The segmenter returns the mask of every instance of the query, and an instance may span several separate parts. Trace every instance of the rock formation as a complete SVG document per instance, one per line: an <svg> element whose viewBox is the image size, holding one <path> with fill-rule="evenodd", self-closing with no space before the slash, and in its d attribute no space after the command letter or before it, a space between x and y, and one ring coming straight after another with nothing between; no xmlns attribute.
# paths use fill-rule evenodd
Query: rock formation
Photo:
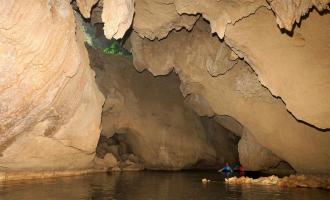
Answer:
<svg viewBox="0 0 330 200"><path fill-rule="evenodd" d="M326 12L329 8L329 0L294 0L281 1L277 0L231 1L203 1L171 0L153 1L137 0L135 4L135 19L132 28L142 37L146 37L150 39L163 38L173 29L178 30L182 28L191 29L200 14L210 22L211 31L217 33L220 38L225 38L225 40L238 55L246 60L258 75L259 81L270 90L273 95L281 97L289 111L297 118L321 129L326 129L330 127L330 112L329 95L323 91L329 91L329 61L326 54L329 50L329 46L324 44L329 44L329 16ZM106 22L106 27L118 27L116 20L112 20L116 22ZM310 13L313 7L326 14L322 17L314 11ZM210 75L217 75L224 71L218 71L210 68ZM301 17L311 15L307 20L301 22ZM282 28L287 29L282 31L277 27L276 23ZM316 58L311 52L316 52ZM129 5L128 1L122 5ZM133 12L130 8L129 14ZM274 11L276 18L272 15Z"/></svg>
<svg viewBox="0 0 330 200"><path fill-rule="evenodd" d="M257 171L266 169L267 171L273 167L277 167L280 161L280 159L270 151L266 148L259 144L255 139L253 135L249 131L233 118L229 116L224 115L220 116L219 115L214 117L215 121L235 134L241 138L239 141L238 145L239 159L241 164L246 171ZM290 166L285 165L289 168ZM198 106L195 107L198 109Z"/></svg>
<svg viewBox="0 0 330 200"><path fill-rule="evenodd" d="M265 147L281 159L285 160L296 170L300 172L313 173L329 173L329 153L330 136L327 132L323 132L299 122L287 111L283 102L279 99L273 97L269 91L261 85L252 69L244 62L240 61L230 70L224 75L213 77L208 73L207 64L211 60L215 60L218 49L224 44L219 41L217 37L212 36L206 22L199 21L195 26L191 32L184 30L177 32L172 32L167 38L160 41L151 41L141 38L136 35L132 36L133 57L136 68L140 70L147 69L156 75L169 73L173 67L180 77L181 83L181 90L184 95L193 94L203 97L215 114L231 116L249 130L259 144Z"/></svg>
<svg viewBox="0 0 330 200"><path fill-rule="evenodd" d="M122 38L127 30L130 28L133 19L134 9L134 1L132 0L103 0L102 22L103 21L104 23L104 31L105 35L109 40L113 37L116 39Z"/></svg>
<svg viewBox="0 0 330 200"><path fill-rule="evenodd" d="M249 131L245 129L241 138L238 145L239 158L240 162L244 167L245 170L250 171L259 171L264 169L268 169L272 167L274 167L278 165L280 161L280 159L269 150L262 146L257 142L256 141L254 137Z"/></svg>
<svg viewBox="0 0 330 200"><path fill-rule="evenodd" d="M205 1L169 0L153 1L136 0L135 5L135 17L133 28L141 37L146 37L150 39L160 39L166 37L171 30L184 28L191 29L199 14L210 23L211 31L217 33L220 38L225 38L225 40L238 55L246 60L258 75L259 81L270 90L273 95L281 97L289 111L297 118L321 129L326 129L330 127L330 111L329 95L323 91L328 91L330 86L328 79L329 73L329 61L326 54L329 50L329 44L328 30L323 28L329 28L329 15L325 14L329 7L329 0L293 0L281 1L277 0L231 1ZM222 74L216 69L208 68L211 75ZM309 14L314 7L325 15L321 16L314 11ZM291 32L281 31L274 23ZM307 16L308 20L301 22L302 16ZM316 57L308 52L315 52Z"/></svg>
<svg viewBox="0 0 330 200"><path fill-rule="evenodd" d="M130 27L133 19L134 11L134 0L76 0L76 4L79 9L80 13L86 18L91 18L92 7L96 4L96 12L93 13L94 15L92 19L92 24L97 23L104 22L104 30L105 36L109 39L116 38L114 39L119 39L123 37L125 33Z"/></svg>
<svg viewBox="0 0 330 200"><path fill-rule="evenodd" d="M137 1L135 11L137 15L133 25L134 30L141 36L153 39L158 36L158 32L154 30L145 35L145 32L149 30L144 24L160 24L147 19L157 19L162 16L162 21L171 19L170 17L164 18L164 14L160 14L164 9L176 11L180 14L200 14L210 22L211 30L216 33L228 43L235 52L245 59L256 72L261 83L269 89L273 95L281 97L286 104L288 110L297 118L325 130L330 127L330 111L329 95L323 91L329 91L329 60L326 55L329 50L329 40L329 30L325 30L329 27L329 15L320 16L315 11L311 13L311 19L301 22L302 28L296 28L292 38L278 29L276 22L282 27L291 30L295 22L299 22L302 15L308 14L313 5L319 10L329 9L329 1L310 0L306 1L279 1L275 0L271 1L258 0L252 1L198 1L176 0L174 1L166 1L166 6L148 0L148 4ZM143 26L139 21L140 12L150 16L143 20ZM190 29L190 23L180 22L181 26ZM169 30L158 27L157 31L164 30L161 35L166 36L165 30ZM272 12L266 8L273 10L277 18L275 19ZM308 52L316 52L316 57ZM177 22L173 19L169 24Z"/></svg>
<svg viewBox="0 0 330 200"><path fill-rule="evenodd" d="M300 27L296 27L292 36L280 32L273 20L273 15L269 10L262 8L257 11L256 14L249 17L238 22L233 26L228 26L225 41L243 57L248 62L258 75L259 81L269 89L273 95L281 97L285 103L288 110L297 118L320 128L330 128L330 96L326 91L330 91L330 62L326 52L330 51L330 39L329 35L330 27L330 15L326 15L322 16L315 11L311 12L306 20L302 21Z"/></svg>
<svg viewBox="0 0 330 200"><path fill-rule="evenodd" d="M166 0L162 1L152 0L135 0L135 16L133 25L133 29L142 37L148 38L152 40L156 38L161 39L167 36L169 32L173 29L179 30L183 27L187 29L191 29L198 18L198 16L186 15L181 15L177 13L176 8L174 4L174 0Z"/></svg>
<svg viewBox="0 0 330 200"><path fill-rule="evenodd" d="M101 109L103 102L103 97L97 88L94 79L94 73L89 67L88 56L79 34L79 29L75 35L76 28L72 9L68 1L41 1L27 0L25 1L1 1L0 6L0 100L0 164L2 172L20 171L31 172L41 171L74 170L90 168L93 163L94 154L100 131Z"/></svg>
<svg viewBox="0 0 330 200"><path fill-rule="evenodd" d="M273 176L266 177L262 177L255 179L243 176L238 178L236 177L225 179L225 183L230 184L243 185L241 184L263 185L276 185L282 187L298 187L311 188L315 188L330 189L330 179L329 177L313 176L297 175L299 176L293 175L292 175L281 178L278 177L273 175Z"/></svg>
<svg viewBox="0 0 330 200"><path fill-rule="evenodd" d="M237 142L235 145L235 139L230 139L230 132L224 129L207 122L209 119L202 120L185 104L184 99L179 89L179 81L174 73L165 77L154 77L148 72L138 73L132 65L132 59L123 57L106 55L92 49L89 52L92 65L96 72L96 80L100 89L106 98L103 109L102 122L102 135L112 137L116 134L115 140L119 140L119 142L109 142L117 145L107 146L119 161L127 160L129 154L133 154L140 159L146 169L153 169L176 170L185 168L196 167L211 167L215 168L227 161L234 163L237 161Z"/></svg>
<svg viewBox="0 0 330 200"><path fill-rule="evenodd" d="M204 169L209 167L217 169L221 168L226 162L230 163L232 165L237 165L238 161L238 146L237 148L239 137L235 136L234 133L233 133L216 122L213 118L206 117L202 117L202 124L204 128L208 141L210 142L216 153L216 165L207 166L207 165L209 161L205 160L203 164L203 162L198 163L197 167ZM209 163L212 164L214 163Z"/></svg>
<svg viewBox="0 0 330 200"><path fill-rule="evenodd" d="M208 167L228 160L233 161L237 158L237 151L233 150L237 137L241 137L238 150L240 159L247 169L258 170L274 166L281 160L287 162L297 171L303 173L330 173L330 60L328 54L330 50L330 29L329 0L141 0L86 0L66 1L56 0L40 1L26 0L22 1L0 0L0 175L11 172L21 172L26 175L40 172L45 177L61 174L77 174L79 170L86 172L96 163L101 167L140 169L134 163L140 164L149 169L179 169L193 167ZM171 75L155 78L144 72L138 75L126 59L113 56L110 60L91 49L93 64L98 74L98 84L106 98L103 108L104 98L95 84L94 72L90 68L80 22L75 24L72 6L93 24L104 23L104 31L107 38L122 38L128 29L134 29L131 38L134 67L139 71L148 70L154 75ZM105 159L94 159L99 136L102 110L102 135L111 138L116 134L125 136L119 143L125 150L123 154L105 152ZM175 86L180 83L181 92Z"/></svg>
<svg viewBox="0 0 330 200"><path fill-rule="evenodd" d="M209 21L211 27L211 31L217 33L220 38L223 38L225 34L227 25L230 24L234 24L242 18L247 17L255 12L258 8L263 7L268 7L267 1L263 0L252 0L254 1L246 0L227 0L217 1L207 0L203 1L197 0L175 0L175 8L179 14L184 14L182 13L189 14L198 14L198 13L202 14L203 18Z"/></svg>
<svg viewBox="0 0 330 200"><path fill-rule="evenodd" d="M90 17L90 13L92 8L99 0L76 0L77 5L79 8L80 12L85 18L89 18Z"/></svg>
<svg viewBox="0 0 330 200"><path fill-rule="evenodd" d="M315 6L318 11L322 11L328 9L329 9L329 0L289 0L285 1L277 0L268 0L269 3L273 11L275 12L276 16L276 21L280 28L284 28L290 31L293 27L295 23L299 23L302 17L304 16Z"/></svg>

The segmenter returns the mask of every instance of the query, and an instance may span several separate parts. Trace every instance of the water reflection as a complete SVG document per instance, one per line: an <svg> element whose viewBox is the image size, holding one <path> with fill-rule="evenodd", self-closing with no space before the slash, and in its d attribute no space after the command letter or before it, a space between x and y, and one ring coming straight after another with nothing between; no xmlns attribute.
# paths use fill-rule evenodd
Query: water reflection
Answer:
<svg viewBox="0 0 330 200"><path fill-rule="evenodd" d="M324 190L296 188L290 189L271 186L232 186L223 184L223 178L219 173L201 172L125 172L127 173L103 174L98 174L76 177L51 179L45 180L38 180L19 182L13 182L0 185L0 199L9 200L42 200L47 199L51 200L56 199L107 199L128 200L169 199L173 200L180 199L196 199L200 200L207 199L249 199L253 200L264 199L295 199L299 200L312 199L329 199L330 192ZM200 180L204 177L216 181L204 186Z"/></svg>

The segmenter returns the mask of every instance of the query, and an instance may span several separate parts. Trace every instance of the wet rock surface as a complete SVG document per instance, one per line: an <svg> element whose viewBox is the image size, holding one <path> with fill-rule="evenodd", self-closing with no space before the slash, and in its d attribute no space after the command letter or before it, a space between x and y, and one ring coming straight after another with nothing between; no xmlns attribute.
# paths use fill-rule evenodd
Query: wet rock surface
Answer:
<svg viewBox="0 0 330 200"><path fill-rule="evenodd" d="M282 178L273 175L273 176L266 177L262 177L255 179L243 176L238 178L236 177L229 178L225 179L225 183L230 184L240 184L267 185L275 185L283 187L295 187L316 188L320 188L330 190L330 178L328 177L315 176L295 175L286 176Z"/></svg>

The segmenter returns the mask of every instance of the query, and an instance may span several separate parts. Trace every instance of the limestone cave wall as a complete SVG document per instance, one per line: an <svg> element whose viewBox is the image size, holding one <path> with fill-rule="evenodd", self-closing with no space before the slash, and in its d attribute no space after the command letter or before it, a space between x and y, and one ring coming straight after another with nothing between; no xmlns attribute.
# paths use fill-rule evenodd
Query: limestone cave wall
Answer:
<svg viewBox="0 0 330 200"><path fill-rule="evenodd" d="M76 29L72 8L68 1L40 1L28 0L26 1L0 1L0 8L0 103L0 165L1 171L51 171L74 170L90 168L93 162L96 145L99 137L102 106L104 100L95 83L94 72L90 69L88 57L79 29Z"/></svg>
<svg viewBox="0 0 330 200"><path fill-rule="evenodd" d="M46 0L0 0L0 172L13 172L28 171L32 172L81 170L93 168L96 161L95 153L101 130L103 136L110 137L117 133L127 134L127 142L134 153L143 161L144 167L152 169L180 169L206 164L223 162L227 159L235 160L235 154L220 153L234 148L230 134L234 133L241 139L238 145L239 159L248 170L260 170L275 166L281 161L287 161L297 172L330 174L330 56L330 29L329 0L224 0L220 1L204 0ZM85 40L81 23L75 21L73 9L77 10L93 24L104 24L104 33L107 38L121 39L131 28L130 41L134 67L139 71L147 70L155 76L171 74L166 81L144 74L138 76L130 64L118 58L114 62L93 52L93 65L99 76L96 86L94 71L90 67L88 53L84 45ZM132 68L105 67L116 61ZM200 116L213 119L212 123L203 121ZM215 136L212 131L222 133ZM176 87L180 83L180 92Z"/></svg>
<svg viewBox="0 0 330 200"><path fill-rule="evenodd" d="M131 154L139 158L139 162L135 163L142 165L144 169L170 170L174 170L194 168L218 168L226 162L235 163L238 161L238 152L236 139L231 137L232 133L224 128L218 127L217 123L207 118L201 119L186 102L179 89L180 81L174 72L166 76L153 77L152 74L147 71L140 73L135 70L133 65L132 58L107 55L94 49L90 48L89 53L92 66L96 73L96 80L99 87L106 99L103 107L102 122L102 131L101 135L118 140L126 140L121 144L117 142L113 145L104 145L105 153L110 153L114 155L118 162L116 166L112 166L113 170L118 170L118 166L122 170L132 170L133 166L128 167L124 165Z"/></svg>
<svg viewBox="0 0 330 200"><path fill-rule="evenodd" d="M329 61L326 55L329 50L329 4L330 0L242 0L205 1L195 0L149 0L124 0L116 2L121 6L103 6L102 19L96 20L105 22L105 33L109 39L116 34L115 38L119 38L128 28L128 24L133 22L132 27L138 35L152 40L165 38L170 31L184 28L190 30L200 16L210 22L211 32L216 34L228 44L235 53L249 64L257 74L262 85L268 88L273 95L281 98L285 103L286 107L296 118L321 129L328 129L330 125L330 113L329 95L325 91L329 91ZM90 8L98 1L88 0L85 6L80 6L85 17L89 17ZM112 0L102 0L97 5L101 6L111 4ZM117 13L105 19L106 13ZM108 29L115 31L110 35ZM97 14L94 18L101 18ZM134 1L134 10L131 6ZM134 12L134 21L131 19Z"/></svg>
<svg viewBox="0 0 330 200"><path fill-rule="evenodd" d="M325 173L329 171L329 148L330 136L327 131L322 131L300 122L295 119L287 110L282 100L273 96L267 88L263 87L259 81L257 76L250 66L242 60L237 58L237 63L228 71L223 75L219 75L215 77L210 75L209 69L221 67L217 62L217 57L222 57L220 54L224 53L222 45L226 45L216 36L212 36L208 23L203 20L199 20L195 25L192 31L183 30L176 32L171 32L166 39L158 41L152 41L142 38L137 35L132 35L131 40L133 51L134 64L138 70L149 69L154 75L165 74L174 69L179 75L181 82L181 90L183 95L194 94L203 97L202 107L208 107L208 113L214 113L217 115L226 115L232 117L249 130L259 144L268 149L278 157L288 162L299 172L312 173ZM232 59L229 53L227 59ZM198 103L195 103L197 109L202 110L198 108Z"/></svg>

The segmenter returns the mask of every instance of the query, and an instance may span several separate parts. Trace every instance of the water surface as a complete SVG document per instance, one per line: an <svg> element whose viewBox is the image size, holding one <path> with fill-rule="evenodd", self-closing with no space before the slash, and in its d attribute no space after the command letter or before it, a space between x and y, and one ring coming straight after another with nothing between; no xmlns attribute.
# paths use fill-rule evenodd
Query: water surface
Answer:
<svg viewBox="0 0 330 200"><path fill-rule="evenodd" d="M227 185L223 183L223 178L219 173L194 171L190 172L130 172L107 174L95 174L73 177L58 178L15 182L11 182L4 184L0 184L0 200L59 200L68 199L72 200L81 199L106 199L129 200L163 200L168 199L172 200L193 199L203 200L234 199L271 200L282 199L305 200L309 199L326 200L330 200L330 192L325 190L319 189L293 188L282 188L275 186L239 186ZM207 185L201 184L201 179L205 177L215 181Z"/></svg>

